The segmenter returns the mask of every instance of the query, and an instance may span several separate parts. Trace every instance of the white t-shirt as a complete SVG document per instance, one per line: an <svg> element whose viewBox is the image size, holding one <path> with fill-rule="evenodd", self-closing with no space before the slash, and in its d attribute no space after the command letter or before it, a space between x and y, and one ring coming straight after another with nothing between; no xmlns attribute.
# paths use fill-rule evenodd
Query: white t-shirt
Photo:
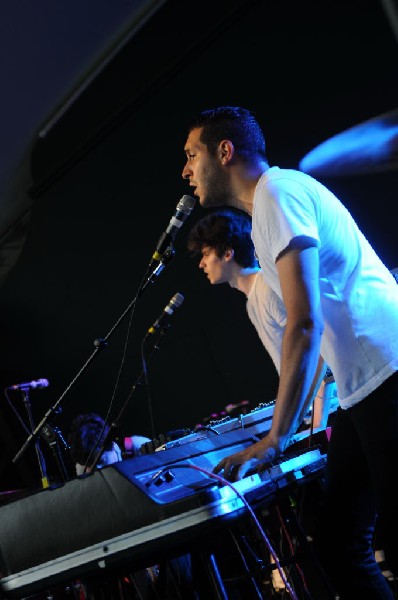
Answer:
<svg viewBox="0 0 398 600"><path fill-rule="evenodd" d="M321 343L321 354L331 369L335 378L340 405L345 409L355 404L373 391L398 368L398 287L391 273L379 258L347 210L332 192L309 175L297 171L271 167L260 179L255 190L252 220L252 237L265 280L275 293L282 298L275 260L295 237L308 237L319 248L321 305L324 322L324 331Z"/></svg>
<svg viewBox="0 0 398 600"><path fill-rule="evenodd" d="M277 294L271 290L265 281L260 270L254 279L252 287L247 297L246 307L249 318L256 330L265 348L271 357L279 375L280 373L280 367L282 347L282 341L284 330L286 323L286 309L284 304ZM329 402L329 412L333 412L337 408L338 404L337 391L335 382L331 381L324 390L327 391Z"/></svg>
<svg viewBox="0 0 398 600"><path fill-rule="evenodd" d="M256 330L265 348L271 357L279 375L283 332L286 324L286 310L282 300L266 283L260 270L256 276L250 291L247 297L246 308L249 318Z"/></svg>

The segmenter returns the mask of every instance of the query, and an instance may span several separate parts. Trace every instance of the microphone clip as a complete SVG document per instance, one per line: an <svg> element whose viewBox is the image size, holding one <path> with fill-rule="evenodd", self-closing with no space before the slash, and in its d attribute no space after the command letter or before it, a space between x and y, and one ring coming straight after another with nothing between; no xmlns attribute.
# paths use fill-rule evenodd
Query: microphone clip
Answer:
<svg viewBox="0 0 398 600"><path fill-rule="evenodd" d="M171 262L175 255L175 251L171 243L165 252L159 262L152 260L149 266L147 271L147 275L145 279L145 285L149 284L154 282L154 281L169 263Z"/></svg>

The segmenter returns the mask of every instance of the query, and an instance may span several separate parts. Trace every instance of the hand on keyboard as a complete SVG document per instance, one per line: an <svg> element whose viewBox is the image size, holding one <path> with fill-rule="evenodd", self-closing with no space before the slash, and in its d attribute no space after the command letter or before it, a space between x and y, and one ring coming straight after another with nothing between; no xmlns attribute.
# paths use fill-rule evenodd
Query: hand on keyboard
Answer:
<svg viewBox="0 0 398 600"><path fill-rule="evenodd" d="M260 470L264 463L269 463L275 460L281 454L281 450L271 443L268 435L266 437L241 451L223 458L214 468L213 472L217 474L223 471L222 476L228 481L234 482L239 480L246 476L247 471L256 468Z"/></svg>

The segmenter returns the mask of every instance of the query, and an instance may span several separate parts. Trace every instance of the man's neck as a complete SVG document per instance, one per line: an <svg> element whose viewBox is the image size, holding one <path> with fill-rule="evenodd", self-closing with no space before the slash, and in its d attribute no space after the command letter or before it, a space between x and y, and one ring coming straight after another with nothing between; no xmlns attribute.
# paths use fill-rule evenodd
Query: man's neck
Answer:
<svg viewBox="0 0 398 600"><path fill-rule="evenodd" d="M239 290L244 293L247 297L251 290L257 275L260 270L257 266L252 268L240 268L234 275L229 282L230 286Z"/></svg>
<svg viewBox="0 0 398 600"><path fill-rule="evenodd" d="M250 168L237 168L234 177L235 201L230 203L234 207L244 211L251 215L253 211L253 202L256 188L259 180L262 176L270 167L265 161L261 161Z"/></svg>

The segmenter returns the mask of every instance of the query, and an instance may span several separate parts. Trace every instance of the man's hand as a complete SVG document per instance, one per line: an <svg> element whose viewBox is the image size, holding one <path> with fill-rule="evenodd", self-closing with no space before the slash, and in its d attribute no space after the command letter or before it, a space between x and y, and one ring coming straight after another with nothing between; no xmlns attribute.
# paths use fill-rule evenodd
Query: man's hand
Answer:
<svg viewBox="0 0 398 600"><path fill-rule="evenodd" d="M276 447L267 436L260 441L239 452L224 458L214 467L213 471L216 475L222 471L224 479L233 482L243 478L248 470L257 465L257 471L265 463L274 461L281 453L281 450Z"/></svg>

